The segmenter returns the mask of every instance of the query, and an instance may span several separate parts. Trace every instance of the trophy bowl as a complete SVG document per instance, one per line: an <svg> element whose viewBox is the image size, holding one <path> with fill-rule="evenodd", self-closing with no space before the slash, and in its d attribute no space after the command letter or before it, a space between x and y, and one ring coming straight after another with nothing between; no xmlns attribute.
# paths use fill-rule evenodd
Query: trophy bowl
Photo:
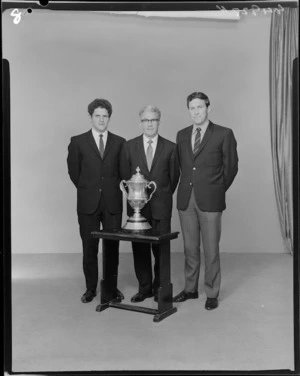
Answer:
<svg viewBox="0 0 300 376"><path fill-rule="evenodd" d="M130 180L127 181L123 180L120 183L120 188L125 196L127 200L134 212L133 216L128 218L126 224L122 227L124 230L135 231L142 231L147 230L152 228L145 218L141 214L141 210L151 198L157 188L156 183L153 181L150 182L146 180L142 174L140 174L140 169L138 166L136 169L137 173L132 176ZM154 188L149 197L146 190L151 187L152 185ZM128 188L128 192L126 191L126 187Z"/></svg>

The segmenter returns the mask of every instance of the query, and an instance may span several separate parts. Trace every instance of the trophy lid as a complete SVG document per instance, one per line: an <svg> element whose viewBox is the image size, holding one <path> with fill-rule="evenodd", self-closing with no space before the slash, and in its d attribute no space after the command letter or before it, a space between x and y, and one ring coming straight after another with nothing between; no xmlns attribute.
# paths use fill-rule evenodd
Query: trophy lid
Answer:
<svg viewBox="0 0 300 376"><path fill-rule="evenodd" d="M137 173L133 175L132 176L130 180L126 182L129 183L129 182L136 183L148 183L148 182L144 177L141 173L140 175L140 169L138 166L136 169Z"/></svg>

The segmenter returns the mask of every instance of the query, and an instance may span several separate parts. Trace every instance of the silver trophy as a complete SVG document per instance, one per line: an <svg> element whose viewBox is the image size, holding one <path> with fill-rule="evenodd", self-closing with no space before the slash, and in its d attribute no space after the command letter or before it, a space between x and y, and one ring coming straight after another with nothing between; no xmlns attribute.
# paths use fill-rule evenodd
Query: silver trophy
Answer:
<svg viewBox="0 0 300 376"><path fill-rule="evenodd" d="M148 182L140 172L140 168L138 166L136 169L137 173L132 176L130 180L127 181L123 180L120 183L120 188L124 194L130 205L134 211L133 216L129 217L126 223L123 227L123 229L133 231L141 231L151 229L151 225L147 221L141 214L141 210L145 205L151 198L157 187L155 181ZM146 189L151 187L151 185L155 188L151 193L149 199L148 197ZM126 191L125 187L128 187L129 192Z"/></svg>

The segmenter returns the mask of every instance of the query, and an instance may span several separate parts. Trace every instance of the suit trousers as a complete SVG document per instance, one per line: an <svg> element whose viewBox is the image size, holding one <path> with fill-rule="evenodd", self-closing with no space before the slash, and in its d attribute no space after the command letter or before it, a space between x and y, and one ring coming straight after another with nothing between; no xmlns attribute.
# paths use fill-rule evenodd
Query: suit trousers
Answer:
<svg viewBox="0 0 300 376"><path fill-rule="evenodd" d="M190 199L186 210L179 210L179 214L184 243L185 263L184 269L185 275L185 292L193 292L198 290L198 286L200 270L201 256L200 250L201 236L202 238L203 248L205 263L204 289L208 298L217 298L219 294L221 279L219 248L219 244L221 233L221 220L222 212L205 212L200 210L195 199L194 191L192 190Z"/></svg>
<svg viewBox="0 0 300 376"><path fill-rule="evenodd" d="M132 242L132 248L133 252L134 264L135 273L139 283L139 292L144 294L152 291L156 292L158 289L160 284L159 265L159 244L152 244L152 250L154 258L154 279L152 283L152 270L151 247L151 243L144 243ZM169 233L171 230L171 219L167 219L157 220L152 218L146 217L148 221L151 225L153 231L164 233Z"/></svg>
<svg viewBox="0 0 300 376"><path fill-rule="evenodd" d="M98 280L98 257L99 239L91 237L91 231L100 231L100 222L104 230L117 229L121 229L122 213L114 214L110 214L106 209L102 198L97 209L93 214L86 214L78 213L78 219L83 248L83 268L87 290L96 291ZM103 278L109 282L111 282L113 286L117 286L117 282L119 259L119 241L103 239L105 246L103 249L103 253L105 247L105 265L103 265Z"/></svg>

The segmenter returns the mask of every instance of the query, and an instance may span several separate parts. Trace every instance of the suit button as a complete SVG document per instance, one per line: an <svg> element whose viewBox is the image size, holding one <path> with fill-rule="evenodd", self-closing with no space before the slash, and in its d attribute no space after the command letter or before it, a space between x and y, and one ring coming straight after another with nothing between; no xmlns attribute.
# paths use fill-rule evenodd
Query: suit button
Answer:
<svg viewBox="0 0 300 376"><path fill-rule="evenodd" d="M99 189L99 192L101 192L101 189Z"/></svg>
<svg viewBox="0 0 300 376"><path fill-rule="evenodd" d="M193 170L196 170L196 167L193 167Z"/></svg>
<svg viewBox="0 0 300 376"><path fill-rule="evenodd" d="M192 184L194 183L190 182L190 186L194 185Z"/></svg>

